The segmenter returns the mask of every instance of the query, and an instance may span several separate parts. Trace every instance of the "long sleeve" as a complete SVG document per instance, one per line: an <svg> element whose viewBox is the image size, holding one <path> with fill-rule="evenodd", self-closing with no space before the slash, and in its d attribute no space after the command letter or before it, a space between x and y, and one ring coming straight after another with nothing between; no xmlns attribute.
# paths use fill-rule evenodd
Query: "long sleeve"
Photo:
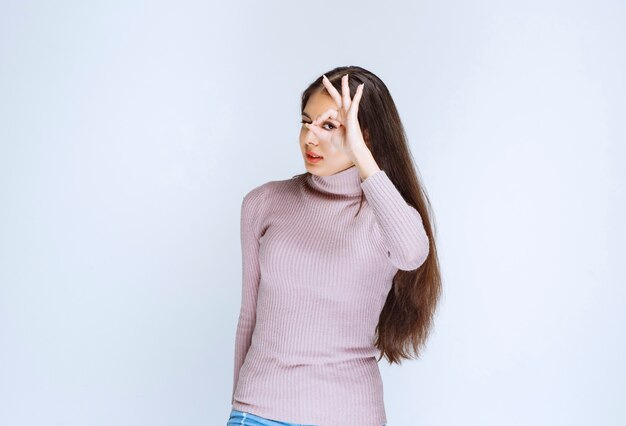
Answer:
<svg viewBox="0 0 626 426"><path fill-rule="evenodd" d="M242 269L242 283L241 304L235 342L233 386L230 402L234 402L234 395L241 368L251 343L252 334L256 323L256 309L257 295L260 278L260 271L258 255L259 249L259 240L261 236L262 216L265 200L265 185L254 188L244 196L241 207L240 231L241 241Z"/></svg>
<svg viewBox="0 0 626 426"><path fill-rule="evenodd" d="M383 239L387 250L390 262L399 269L408 271L417 269L427 258L429 251L429 240L424 228L421 216L417 210L406 202L384 170L379 170L361 182L361 186L368 202L372 209L382 232Z"/></svg>

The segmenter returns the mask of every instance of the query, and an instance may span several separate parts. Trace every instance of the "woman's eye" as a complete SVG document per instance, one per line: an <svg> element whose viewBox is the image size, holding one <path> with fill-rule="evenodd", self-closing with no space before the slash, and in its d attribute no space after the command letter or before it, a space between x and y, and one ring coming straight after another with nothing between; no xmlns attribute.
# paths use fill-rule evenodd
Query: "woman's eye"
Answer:
<svg viewBox="0 0 626 426"><path fill-rule="evenodd" d="M331 123L327 121L323 124L326 125L330 126L330 129L326 129L329 130L335 129L335 126ZM306 123L310 124L313 122L302 120L301 119L301 123L305 124Z"/></svg>

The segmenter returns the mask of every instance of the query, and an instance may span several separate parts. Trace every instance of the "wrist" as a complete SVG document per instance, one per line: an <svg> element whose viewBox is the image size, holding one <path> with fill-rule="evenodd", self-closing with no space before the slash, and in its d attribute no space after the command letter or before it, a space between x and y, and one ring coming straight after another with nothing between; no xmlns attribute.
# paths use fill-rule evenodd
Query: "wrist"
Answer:
<svg viewBox="0 0 626 426"><path fill-rule="evenodd" d="M380 170L380 169L373 156L370 150L366 147L353 151L352 160L355 165L359 170L359 174L362 180L366 179L374 173Z"/></svg>

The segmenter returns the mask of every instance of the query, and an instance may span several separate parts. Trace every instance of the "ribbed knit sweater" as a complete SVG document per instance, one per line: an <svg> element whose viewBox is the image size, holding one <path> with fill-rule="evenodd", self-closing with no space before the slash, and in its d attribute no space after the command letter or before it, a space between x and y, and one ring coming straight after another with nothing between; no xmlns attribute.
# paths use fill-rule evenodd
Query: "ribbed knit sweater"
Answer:
<svg viewBox="0 0 626 426"><path fill-rule="evenodd" d="M232 408L277 421L322 426L380 426L387 422L383 396L383 384L376 358L381 354L373 344L379 316L397 270L416 270L425 260L429 251L429 242L418 211L407 203L384 171L380 169L363 181L355 165L332 175L323 176L307 173L284 180L270 181L254 188L244 196L241 206L242 288L240 313L236 333ZM366 197L357 216L361 192Z"/></svg>

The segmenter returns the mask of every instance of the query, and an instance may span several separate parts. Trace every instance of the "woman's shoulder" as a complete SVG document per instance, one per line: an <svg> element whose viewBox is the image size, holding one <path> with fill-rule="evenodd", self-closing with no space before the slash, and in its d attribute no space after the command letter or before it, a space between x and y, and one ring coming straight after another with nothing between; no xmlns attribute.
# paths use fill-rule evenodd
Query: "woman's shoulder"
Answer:
<svg viewBox="0 0 626 426"><path fill-rule="evenodd" d="M282 197L288 196L291 193L297 194L300 187L307 174L307 172L295 175L290 178L268 181L252 188L243 197L244 201L260 203L271 203L274 198L278 195Z"/></svg>

